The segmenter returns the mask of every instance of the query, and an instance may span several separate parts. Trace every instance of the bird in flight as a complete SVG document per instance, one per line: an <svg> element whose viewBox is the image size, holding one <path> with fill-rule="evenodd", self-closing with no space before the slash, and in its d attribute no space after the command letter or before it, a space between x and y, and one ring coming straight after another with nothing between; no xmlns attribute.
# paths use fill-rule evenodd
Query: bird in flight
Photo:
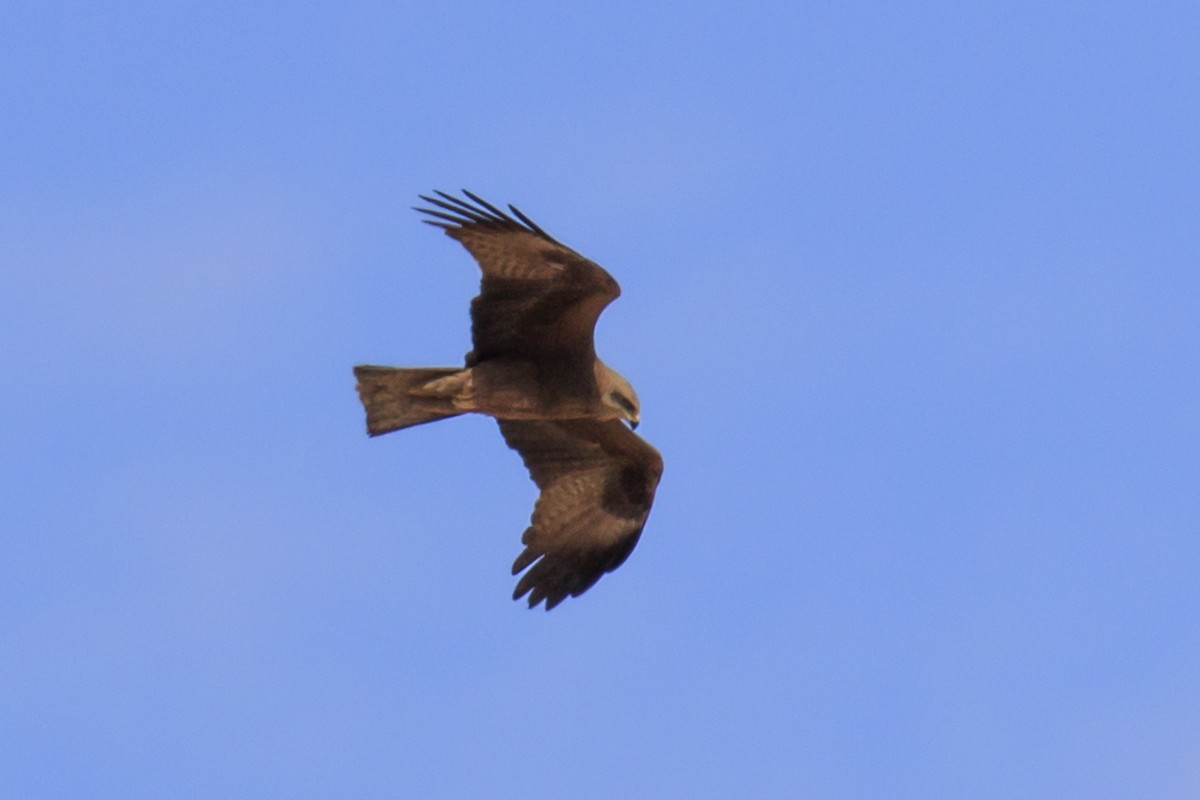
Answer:
<svg viewBox="0 0 1200 800"><path fill-rule="evenodd" d="M640 417L640 401L629 382L595 355L593 332L600 313L621 292L618 283L601 267L557 241L514 206L506 212L464 189L463 199L440 191L420 198L430 206L414 209L463 245L477 262L482 273L480 294L471 301L472 345L463 367L404 368L356 365L357 391L366 412L368 435L374 436L470 412L495 417L508 445L519 453L540 493L512 571L521 574L512 598L527 596L530 609L544 601L548 611L570 596L577 597L624 562L637 543L647 519L664 465L660 453L634 432Z"/></svg>

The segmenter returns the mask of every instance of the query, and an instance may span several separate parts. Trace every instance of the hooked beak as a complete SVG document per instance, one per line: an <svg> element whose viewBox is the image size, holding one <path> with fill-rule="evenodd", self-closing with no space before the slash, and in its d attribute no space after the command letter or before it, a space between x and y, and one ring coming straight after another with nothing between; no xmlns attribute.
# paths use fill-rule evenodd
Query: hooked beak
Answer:
<svg viewBox="0 0 1200 800"><path fill-rule="evenodd" d="M635 420L630 420L629 423L631 430L636 430L639 424L639 421Z"/></svg>

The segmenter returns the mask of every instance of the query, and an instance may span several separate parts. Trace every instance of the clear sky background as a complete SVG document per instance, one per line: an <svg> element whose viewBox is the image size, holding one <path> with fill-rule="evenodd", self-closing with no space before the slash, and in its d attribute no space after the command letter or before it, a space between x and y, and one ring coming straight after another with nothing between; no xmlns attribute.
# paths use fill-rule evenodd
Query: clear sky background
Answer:
<svg viewBox="0 0 1200 800"><path fill-rule="evenodd" d="M169 3L65 4L4 3L0 30L0 785L11 798L1198 798L1200 793L1200 13L1194 3ZM536 492L490 420L466 417L369 441L350 372L353 363L457 364L469 346L467 306L479 276L467 253L409 211L419 192L464 187L524 210L555 236L608 267L625 289L598 327L598 351L639 389L645 437L665 453L666 471L643 541L623 568L549 614L512 602L510 568Z"/></svg>

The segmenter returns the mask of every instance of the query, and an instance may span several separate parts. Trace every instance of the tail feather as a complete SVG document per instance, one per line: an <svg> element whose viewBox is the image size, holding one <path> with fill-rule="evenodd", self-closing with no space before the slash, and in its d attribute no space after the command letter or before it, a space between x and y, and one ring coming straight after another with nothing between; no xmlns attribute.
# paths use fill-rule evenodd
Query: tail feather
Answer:
<svg viewBox="0 0 1200 800"><path fill-rule="evenodd" d="M366 411L368 435L374 436L458 415L464 412L455 408L451 398L412 394L415 390L434 380L447 377L461 371L457 368L401 368L364 365L354 367L359 397Z"/></svg>

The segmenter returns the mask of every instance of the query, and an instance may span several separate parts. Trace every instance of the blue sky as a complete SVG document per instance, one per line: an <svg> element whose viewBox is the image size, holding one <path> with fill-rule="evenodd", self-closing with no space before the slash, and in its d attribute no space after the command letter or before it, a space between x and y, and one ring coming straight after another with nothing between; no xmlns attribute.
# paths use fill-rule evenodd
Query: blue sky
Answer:
<svg viewBox="0 0 1200 800"><path fill-rule="evenodd" d="M1200 11L1186 3L941 3L607 4L7 4L0 12L0 467L0 785L26 798L1197 797L1200 787L1200 249ZM511 565L536 492L489 420L467 417L368 441L350 370L353 363L456 364L469 345L467 309L478 275L467 254L408 210L420 192L464 188L519 206L558 238L607 266L625 292L600 320L598 350L639 389L644 435L664 453L667 469L643 540L624 568L548 615L509 601Z"/></svg>

